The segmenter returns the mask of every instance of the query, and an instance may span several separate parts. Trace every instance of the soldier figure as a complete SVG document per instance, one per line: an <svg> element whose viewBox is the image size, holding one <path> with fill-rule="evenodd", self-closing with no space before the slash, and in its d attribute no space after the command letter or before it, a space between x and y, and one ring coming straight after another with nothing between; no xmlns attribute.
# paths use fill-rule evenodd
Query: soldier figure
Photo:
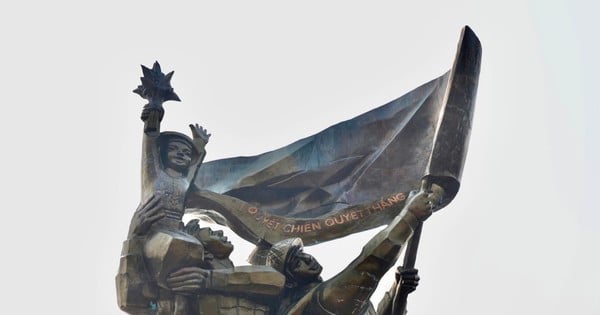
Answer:
<svg viewBox="0 0 600 315"><path fill-rule="evenodd" d="M286 288L283 295L278 314L287 314L291 315L304 314L376 314L369 299L376 288L380 279L396 262L403 246L408 240L417 226L431 215L434 208L441 203L444 192L440 186L433 185L431 191L421 191L411 197L402 211L387 227L372 238L363 248L362 252L348 267L332 278L324 282L320 279L321 266L311 255L304 253L301 239L297 238L284 240L274 245L267 256L267 265L271 266L285 274L286 278ZM413 274L411 285L418 281L415 274Z"/></svg>
<svg viewBox="0 0 600 315"><path fill-rule="evenodd" d="M135 231L124 243L117 283L118 303L123 311L135 315L208 314L212 315L227 314L252 315L265 315L270 314L280 295L285 280L284 276L269 266L248 266L234 267L229 257L233 247L221 231L213 231L209 228L200 228L196 219L186 225L185 230L199 241L203 248L204 260L196 266L182 267L170 274L165 280L167 289L159 289L154 279L149 276L143 257L143 242L152 225L161 217L160 213L159 198L154 198L141 205L135 213L131 225L131 230ZM185 304L178 303L177 296L185 297Z"/></svg>

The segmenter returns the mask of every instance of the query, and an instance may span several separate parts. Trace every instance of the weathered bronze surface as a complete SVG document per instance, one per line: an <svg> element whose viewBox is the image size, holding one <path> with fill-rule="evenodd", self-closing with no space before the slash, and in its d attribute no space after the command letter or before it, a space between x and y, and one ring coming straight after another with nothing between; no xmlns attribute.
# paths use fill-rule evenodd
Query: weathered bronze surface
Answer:
<svg viewBox="0 0 600 315"><path fill-rule="evenodd" d="M451 201L458 191L469 137L480 66L481 47L474 33L466 26L462 34L453 68L442 76L383 106L280 149L256 156L213 161L201 166L210 134L197 124L191 126L192 138L178 132L161 132L160 125L164 115L163 102L171 100L180 101L170 84L173 73L163 74L157 62L151 69L143 66L142 84L134 91L149 102L143 107L142 200L131 221L128 237L124 243L116 281L119 308L131 314L403 314L407 295L416 289L419 279L414 264L422 222ZM322 267L314 257L304 252L304 246L323 242L384 224L388 225L365 245L360 255L335 277L325 280L320 277ZM228 225L236 234L257 245L249 260L251 266L234 266L229 257L234 247L221 232L201 227L197 219L184 224L181 219L185 211L205 215L219 223ZM393 266L414 232L403 266L398 268L396 282L375 310L369 299L383 276Z"/></svg>
<svg viewBox="0 0 600 315"><path fill-rule="evenodd" d="M423 176L444 187L447 192L444 205L449 203L457 193L469 135L480 67L481 47L474 33L467 26L461 37L454 66L450 71L391 102L352 119L332 126L315 135L300 140L285 147L256 156L231 158L209 162L200 169L193 189L186 202L187 211L207 214L215 220L231 227L238 235L255 244L262 239L272 244L285 238L300 237L308 245L326 241L389 223L403 207L410 192L419 189Z"/></svg>

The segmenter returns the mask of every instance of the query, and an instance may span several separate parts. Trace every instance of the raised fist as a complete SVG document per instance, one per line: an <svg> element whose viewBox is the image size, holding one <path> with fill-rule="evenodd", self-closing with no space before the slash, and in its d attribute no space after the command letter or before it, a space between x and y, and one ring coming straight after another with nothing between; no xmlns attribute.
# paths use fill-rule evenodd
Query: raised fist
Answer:
<svg viewBox="0 0 600 315"><path fill-rule="evenodd" d="M442 187L435 184L432 184L430 188L428 189L423 188L415 194L408 199L407 206L408 210L416 217L421 221L425 220L432 214L434 209L440 205L443 197L444 197L444 190Z"/></svg>

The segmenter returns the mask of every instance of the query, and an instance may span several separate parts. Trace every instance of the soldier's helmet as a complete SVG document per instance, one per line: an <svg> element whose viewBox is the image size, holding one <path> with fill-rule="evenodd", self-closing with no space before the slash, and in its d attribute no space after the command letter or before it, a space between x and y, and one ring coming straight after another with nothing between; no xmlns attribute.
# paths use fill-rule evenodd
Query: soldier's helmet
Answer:
<svg viewBox="0 0 600 315"><path fill-rule="evenodd" d="M294 254L303 249L303 243L301 238L289 238L276 243L275 243L269 251L267 255L266 261L266 265L272 267L283 274L287 274L285 269L286 265L290 260Z"/></svg>

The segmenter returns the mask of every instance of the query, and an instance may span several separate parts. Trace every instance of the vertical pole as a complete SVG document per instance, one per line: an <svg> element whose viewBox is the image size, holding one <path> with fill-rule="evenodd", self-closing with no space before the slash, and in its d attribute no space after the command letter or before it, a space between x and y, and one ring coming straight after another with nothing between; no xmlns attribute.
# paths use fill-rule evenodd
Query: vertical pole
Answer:
<svg viewBox="0 0 600 315"><path fill-rule="evenodd" d="M403 265L399 268L408 269L413 269L415 265L418 248L421 234L422 230L422 224L421 222L415 230L411 239L408 244L404 258ZM407 299L409 292L403 290L402 282L402 278L398 279L398 280L396 293L393 300L392 309L392 315L404 315L406 309L407 303Z"/></svg>

